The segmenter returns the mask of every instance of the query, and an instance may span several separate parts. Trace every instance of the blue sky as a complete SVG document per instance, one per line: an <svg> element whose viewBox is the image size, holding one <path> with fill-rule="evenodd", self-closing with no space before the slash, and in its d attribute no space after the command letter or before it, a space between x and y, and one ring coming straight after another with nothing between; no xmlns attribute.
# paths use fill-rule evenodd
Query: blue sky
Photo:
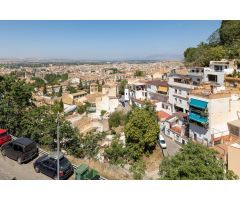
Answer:
<svg viewBox="0 0 240 200"><path fill-rule="evenodd" d="M221 21L0 21L0 58L53 58L76 59L88 59L92 60L99 59L150 59L166 57L167 58L179 58L183 56L184 50L188 47L197 45L202 41L206 41L210 34L220 26Z"/></svg>

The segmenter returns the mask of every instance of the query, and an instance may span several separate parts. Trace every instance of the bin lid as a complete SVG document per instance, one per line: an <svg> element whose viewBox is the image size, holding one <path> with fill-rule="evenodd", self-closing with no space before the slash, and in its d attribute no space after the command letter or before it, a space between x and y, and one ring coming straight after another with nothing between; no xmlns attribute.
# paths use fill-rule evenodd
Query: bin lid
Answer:
<svg viewBox="0 0 240 200"><path fill-rule="evenodd" d="M88 165L84 164L82 164L76 168L76 173L78 173L82 174L88 170L89 169Z"/></svg>

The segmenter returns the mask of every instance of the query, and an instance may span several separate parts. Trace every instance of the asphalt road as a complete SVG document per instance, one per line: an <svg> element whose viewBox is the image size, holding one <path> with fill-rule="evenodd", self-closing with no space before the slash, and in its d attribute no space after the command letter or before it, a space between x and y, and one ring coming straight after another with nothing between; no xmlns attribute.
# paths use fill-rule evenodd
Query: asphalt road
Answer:
<svg viewBox="0 0 240 200"><path fill-rule="evenodd" d="M164 155L165 156L172 156L176 154L181 148L181 146L179 145L173 140L167 136L163 134L160 134L164 137L167 147L164 151L163 149Z"/></svg>
<svg viewBox="0 0 240 200"><path fill-rule="evenodd" d="M52 179L40 173L36 173L34 170L33 165L34 160L28 163L20 165L15 161L10 159L7 157L3 157L0 152L0 180L12 180L14 177L18 180L52 180ZM37 159L36 157L35 161Z"/></svg>

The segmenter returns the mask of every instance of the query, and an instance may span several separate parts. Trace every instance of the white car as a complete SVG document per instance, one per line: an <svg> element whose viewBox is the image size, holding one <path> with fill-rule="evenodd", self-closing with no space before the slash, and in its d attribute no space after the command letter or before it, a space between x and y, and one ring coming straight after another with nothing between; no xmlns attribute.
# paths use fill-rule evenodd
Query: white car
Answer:
<svg viewBox="0 0 240 200"><path fill-rule="evenodd" d="M159 144L162 149L166 149L167 147L165 140L162 135L159 135L159 141L158 139Z"/></svg>

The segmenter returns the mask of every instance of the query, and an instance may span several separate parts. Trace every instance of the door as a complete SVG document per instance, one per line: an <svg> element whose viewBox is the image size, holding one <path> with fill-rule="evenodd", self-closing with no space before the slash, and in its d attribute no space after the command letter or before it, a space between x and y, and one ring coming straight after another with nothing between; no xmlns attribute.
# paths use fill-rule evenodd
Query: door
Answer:
<svg viewBox="0 0 240 200"><path fill-rule="evenodd" d="M194 133L194 140L197 141L197 134Z"/></svg>
<svg viewBox="0 0 240 200"><path fill-rule="evenodd" d="M13 145L14 147L13 143L11 143L7 145L5 149L6 155L8 157L12 159L14 159L14 152Z"/></svg>
<svg viewBox="0 0 240 200"><path fill-rule="evenodd" d="M50 160L49 161L49 165L50 177L54 178L56 176L57 172L57 167L56 162L54 162Z"/></svg>
<svg viewBox="0 0 240 200"><path fill-rule="evenodd" d="M22 147L16 144L13 144L12 159L16 160L21 156L22 152Z"/></svg>
<svg viewBox="0 0 240 200"><path fill-rule="evenodd" d="M43 161L40 168L41 172L48 176L52 177L52 170L51 169L49 160L44 160L46 161Z"/></svg>

